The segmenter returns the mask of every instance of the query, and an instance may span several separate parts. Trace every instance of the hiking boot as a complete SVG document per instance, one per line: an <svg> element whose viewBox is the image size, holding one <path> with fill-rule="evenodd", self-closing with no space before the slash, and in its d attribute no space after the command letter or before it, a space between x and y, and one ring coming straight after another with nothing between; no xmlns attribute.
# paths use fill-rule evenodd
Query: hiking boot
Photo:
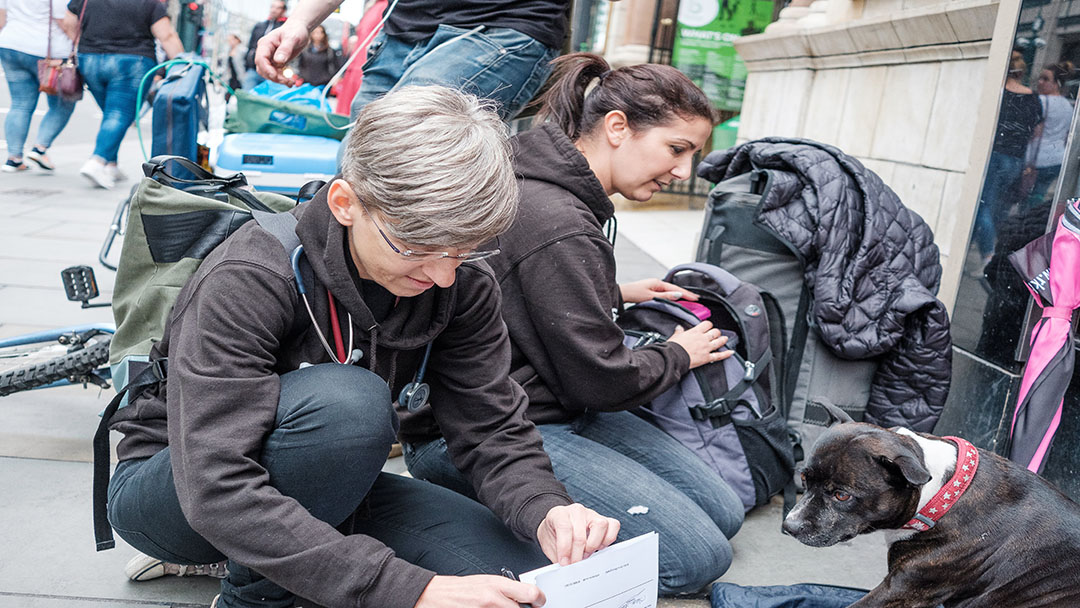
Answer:
<svg viewBox="0 0 1080 608"><path fill-rule="evenodd" d="M115 185L115 181L113 177L108 174L105 163L95 157L91 157L80 169L80 173L98 187L106 189L112 189Z"/></svg>
<svg viewBox="0 0 1080 608"><path fill-rule="evenodd" d="M146 581L167 575L182 576L208 576L216 578L225 578L228 573L225 562L197 565L184 565L171 563L142 554L138 554L129 561L125 567L125 574L133 581Z"/></svg>
<svg viewBox="0 0 1080 608"><path fill-rule="evenodd" d="M48 171L55 171L55 166L48 157L45 150L35 146L26 154L26 158L32 161L42 169Z"/></svg>
<svg viewBox="0 0 1080 608"><path fill-rule="evenodd" d="M11 160L13 159L8 159L2 167L3 172L12 173L25 171L29 169L27 165L21 161Z"/></svg>

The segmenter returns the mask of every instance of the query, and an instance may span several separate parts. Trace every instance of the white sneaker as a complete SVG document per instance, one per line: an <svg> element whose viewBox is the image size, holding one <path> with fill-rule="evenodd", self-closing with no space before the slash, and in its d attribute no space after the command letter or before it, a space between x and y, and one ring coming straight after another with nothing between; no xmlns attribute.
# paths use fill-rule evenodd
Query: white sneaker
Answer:
<svg viewBox="0 0 1080 608"><path fill-rule="evenodd" d="M112 189L115 185L115 179L109 175L105 164L93 156L80 168L80 173L98 187L106 189Z"/></svg>
<svg viewBox="0 0 1080 608"><path fill-rule="evenodd" d="M128 179L127 175L120 170L116 164L106 164L105 167L106 174L108 175L116 182L124 181Z"/></svg>
<svg viewBox="0 0 1080 608"><path fill-rule="evenodd" d="M225 578L228 574L226 562L200 565L184 565L171 563L139 553L129 561L125 567L125 574L133 581L144 581L159 578L166 575L184 576L208 576L216 578Z"/></svg>

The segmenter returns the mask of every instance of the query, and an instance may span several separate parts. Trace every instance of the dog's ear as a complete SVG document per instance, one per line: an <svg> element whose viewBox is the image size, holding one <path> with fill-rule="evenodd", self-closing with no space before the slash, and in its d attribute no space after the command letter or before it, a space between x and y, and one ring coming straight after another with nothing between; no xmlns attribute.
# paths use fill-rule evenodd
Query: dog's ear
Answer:
<svg viewBox="0 0 1080 608"><path fill-rule="evenodd" d="M908 483L912 485L919 486L926 484L932 477L929 472L920 460L912 455L906 454L902 454L891 458L884 455L877 456L877 460L887 471L904 479Z"/></svg>
<svg viewBox="0 0 1080 608"><path fill-rule="evenodd" d="M830 420L826 426L830 427L836 424L847 423L854 422L854 421L849 414L834 404L824 399L819 399L818 404L828 413Z"/></svg>

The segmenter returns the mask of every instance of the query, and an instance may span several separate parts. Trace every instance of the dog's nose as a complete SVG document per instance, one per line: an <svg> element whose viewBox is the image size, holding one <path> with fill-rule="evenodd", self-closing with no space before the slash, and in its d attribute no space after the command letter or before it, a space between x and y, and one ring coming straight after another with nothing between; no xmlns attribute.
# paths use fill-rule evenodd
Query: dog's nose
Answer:
<svg viewBox="0 0 1080 608"><path fill-rule="evenodd" d="M805 526L805 522L795 518L787 517L782 524L782 530L789 535L795 536L801 532Z"/></svg>

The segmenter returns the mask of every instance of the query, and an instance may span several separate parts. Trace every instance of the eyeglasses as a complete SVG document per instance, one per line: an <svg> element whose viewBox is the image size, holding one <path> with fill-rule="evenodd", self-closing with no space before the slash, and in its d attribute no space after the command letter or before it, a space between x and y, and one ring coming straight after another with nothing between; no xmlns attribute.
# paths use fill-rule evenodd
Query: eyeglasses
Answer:
<svg viewBox="0 0 1080 608"><path fill-rule="evenodd" d="M382 229L362 199L356 198L372 221L382 238L395 253L411 261L423 261L449 258L462 261L475 261L492 257L502 251L498 248L480 251L472 251L455 255L445 252L421 252L408 249L403 251L394 245Z"/></svg>

